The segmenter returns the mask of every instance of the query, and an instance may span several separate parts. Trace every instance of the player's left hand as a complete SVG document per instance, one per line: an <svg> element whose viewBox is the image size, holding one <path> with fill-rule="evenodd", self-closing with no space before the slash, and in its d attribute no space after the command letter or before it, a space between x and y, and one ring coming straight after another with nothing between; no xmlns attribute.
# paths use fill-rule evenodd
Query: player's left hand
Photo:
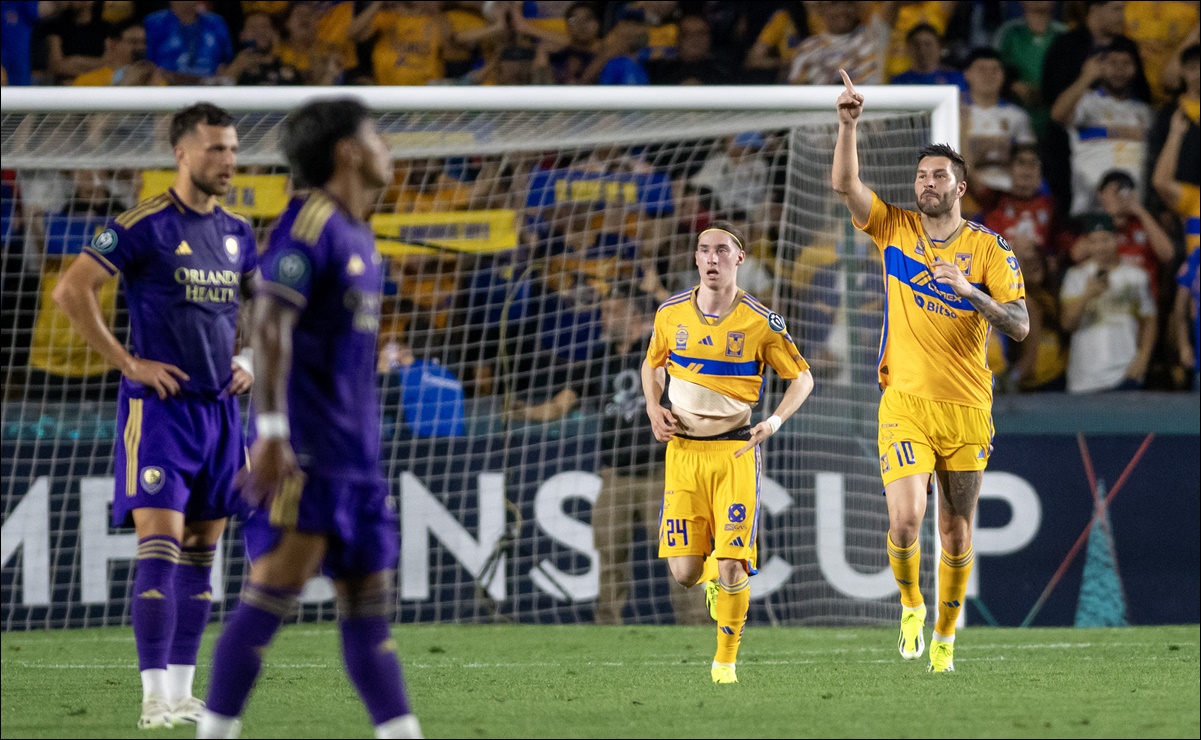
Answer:
<svg viewBox="0 0 1201 740"><path fill-rule="evenodd" d="M734 457L737 458L750 451L773 434L772 426L766 421L763 421L753 427L751 431L751 439L741 448L734 453Z"/></svg>
<svg viewBox="0 0 1201 740"><path fill-rule="evenodd" d="M932 270L935 280L941 283L950 285L957 295L964 297L969 296L974 289L963 273L956 265L944 261L936 256Z"/></svg>
<svg viewBox="0 0 1201 740"><path fill-rule="evenodd" d="M259 438L250 451L250 461L238 474L235 485L244 500L256 508L268 509L275 497L286 484L291 482L302 486L305 476L300 469L289 440L285 439L267 439Z"/></svg>
<svg viewBox="0 0 1201 740"><path fill-rule="evenodd" d="M240 395L250 390L253 383L254 377L249 373L239 363L235 362L232 365L233 376L227 390L230 395Z"/></svg>

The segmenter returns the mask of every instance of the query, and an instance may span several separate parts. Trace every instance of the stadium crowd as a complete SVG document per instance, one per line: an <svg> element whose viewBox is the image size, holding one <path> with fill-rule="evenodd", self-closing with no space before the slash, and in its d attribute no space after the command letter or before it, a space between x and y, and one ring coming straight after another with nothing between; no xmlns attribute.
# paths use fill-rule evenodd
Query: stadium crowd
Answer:
<svg viewBox="0 0 1201 740"><path fill-rule="evenodd" d="M5 85L595 85L840 84L840 67L858 84L956 84L962 91L961 148L970 166L964 214L1006 237L1024 270L1031 316L1031 335L1020 345L994 338L989 357L1001 392L1198 389L1198 187L1201 183L1201 54L1196 2L90 2L4 2L2 78ZM517 249L484 255L410 254L391 259L390 301L381 333L381 367L430 386L460 383L468 396L542 389L517 410L533 420L562 412L535 405L573 382L572 369L652 314L655 303L695 282L687 238L713 219L728 218L751 234L740 283L767 301L778 279L802 307L796 338L819 374L847 361L825 346L839 298L830 285L830 265L818 257L777 276L776 246L785 182L785 133L766 130L671 148L606 148L584 153L401 161L379 210L396 214L511 209L521 214ZM29 367L25 380L5 372L5 395L116 386L88 381L105 373L46 301L60 268L50 263L48 219L64 214L83 219L113 215L135 204L141 187L131 173L84 170L33 173L3 172L5 314L28 317L27 326L5 326L28 341L5 342L5 367ZM564 209L537 194L549 187L540 173L564 170L664 182L659 198L643 198L641 226L622 208ZM463 433L433 422L429 434ZM115 289L104 299L111 311L120 303Z"/></svg>

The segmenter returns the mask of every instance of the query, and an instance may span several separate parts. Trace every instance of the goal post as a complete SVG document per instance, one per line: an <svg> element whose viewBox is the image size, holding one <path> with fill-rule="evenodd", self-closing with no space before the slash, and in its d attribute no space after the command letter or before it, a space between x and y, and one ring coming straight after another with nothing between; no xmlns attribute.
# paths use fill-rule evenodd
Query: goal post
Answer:
<svg viewBox="0 0 1201 740"><path fill-rule="evenodd" d="M887 517L878 477L875 370L883 291L878 254L829 187L839 86L736 87L6 88L1 98L3 331L2 554L0 621L4 630L127 624L134 537L108 525L117 376L72 331L49 297L60 274L99 228L141 198L164 191L174 178L164 122L184 105L207 100L234 112L240 140L239 167L226 206L252 220L260 239L291 193L278 138L285 115L309 98L354 96L376 112L397 169L370 219L388 263L380 344L385 467L401 517L402 558L397 583L399 618L405 621L589 622L596 616L607 555L593 541L592 510L605 479L606 415L636 411L641 394L628 379L602 370L607 348L640 313L615 314L618 296L652 314L656 300L696 284L692 253L696 229L717 218L731 219L750 234L743 287L783 316L818 378L814 397L765 447L759 577L752 579L752 621L795 624L879 623L896 619L897 600L883 545ZM885 199L909 207L916 150L928 142L959 144L959 97L955 86L867 87L859 138L862 178ZM674 611L656 549L635 529L619 577L628 622L671 623ZM225 537L214 585L218 618L236 597L245 565L236 527ZM119 338L126 338L127 317L118 280L101 293L101 305ZM303 619L332 616L329 585L315 580L306 591ZM782 383L768 380L756 419L780 399ZM563 387L578 391L579 401L564 410L547 403ZM932 591L936 558L927 556L922 590Z"/></svg>

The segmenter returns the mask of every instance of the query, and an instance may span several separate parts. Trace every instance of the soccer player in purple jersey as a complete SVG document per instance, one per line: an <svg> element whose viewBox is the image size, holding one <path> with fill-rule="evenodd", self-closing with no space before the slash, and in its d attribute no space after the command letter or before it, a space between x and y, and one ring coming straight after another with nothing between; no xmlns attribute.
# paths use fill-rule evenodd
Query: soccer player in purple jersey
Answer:
<svg viewBox="0 0 1201 740"><path fill-rule="evenodd" d="M375 387L375 356L383 276L372 230L364 219L377 194L391 179L391 155L366 107L351 98L310 102L285 121L284 146L294 179L310 193L293 200L272 229L269 245L260 258L262 275L251 333L261 369L256 381L257 439L242 484L243 496L251 505L244 529L247 553L252 564L238 604L215 648L207 708L197 726L198 738L237 737L244 708L261 668L262 656L308 580L319 568L334 579L345 668L368 710L377 738L421 738L419 723L409 708L390 630L393 575L398 556L398 522L380 466L380 409Z"/></svg>
<svg viewBox="0 0 1201 740"><path fill-rule="evenodd" d="M230 188L237 158L238 140L231 115L214 105L202 103L181 110L172 120L169 134L178 168L173 187L121 214L83 250L89 258L74 261L52 294L82 338L123 374L118 393L118 426L124 439L115 449L114 526L135 526L138 539L131 611L143 688L143 703L138 728L168 727L179 721L195 722L204 704L191 693L199 642L211 612L211 571L217 544L229 515L238 511L235 476L244 463L243 435L236 395L250 389L252 373L234 354L240 305L250 294L257 262L253 232L249 222L217 205ZM117 271L123 275L131 326L129 351L110 332L96 297L102 285Z"/></svg>

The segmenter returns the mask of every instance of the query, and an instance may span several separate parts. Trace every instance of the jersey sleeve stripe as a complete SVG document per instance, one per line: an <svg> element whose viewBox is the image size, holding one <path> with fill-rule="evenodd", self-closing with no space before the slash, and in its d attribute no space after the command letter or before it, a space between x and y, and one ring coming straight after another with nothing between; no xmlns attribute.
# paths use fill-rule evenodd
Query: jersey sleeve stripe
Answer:
<svg viewBox="0 0 1201 740"><path fill-rule="evenodd" d="M671 351L670 356L671 361L683 368L702 375L747 377L759 375L759 363L755 361L734 362L728 361L689 357Z"/></svg>
<svg viewBox="0 0 1201 740"><path fill-rule="evenodd" d="M117 267L99 253L89 246L85 246L82 250L82 253L87 255L99 262L101 266L113 275L117 274L119 271Z"/></svg>
<svg viewBox="0 0 1201 740"><path fill-rule="evenodd" d="M157 213L170 205L171 201L163 194L146 200L137 205L132 209L123 213L114 219L117 224L128 229L147 216Z"/></svg>
<svg viewBox="0 0 1201 740"><path fill-rule="evenodd" d="M327 222L334 212L334 204L324 197L313 195L306 202L299 212L290 232L291 237L296 240L309 245L316 244Z"/></svg>
<svg viewBox="0 0 1201 740"><path fill-rule="evenodd" d="M661 311L666 308L683 303L689 299L690 293L681 298L670 298L659 306L657 311Z"/></svg>
<svg viewBox="0 0 1201 740"><path fill-rule="evenodd" d="M248 226L251 226L251 222L246 218L239 214L232 211L228 209L222 208L222 212L239 221Z"/></svg>
<svg viewBox="0 0 1201 740"><path fill-rule="evenodd" d="M758 314L765 318L769 317L770 312L765 308L757 306L753 303L744 299L743 303L749 308Z"/></svg>
<svg viewBox="0 0 1201 740"><path fill-rule="evenodd" d="M304 295L292 289L278 283L266 281L261 281L258 288L259 292L266 292L298 308L303 309L307 304L307 300Z"/></svg>

